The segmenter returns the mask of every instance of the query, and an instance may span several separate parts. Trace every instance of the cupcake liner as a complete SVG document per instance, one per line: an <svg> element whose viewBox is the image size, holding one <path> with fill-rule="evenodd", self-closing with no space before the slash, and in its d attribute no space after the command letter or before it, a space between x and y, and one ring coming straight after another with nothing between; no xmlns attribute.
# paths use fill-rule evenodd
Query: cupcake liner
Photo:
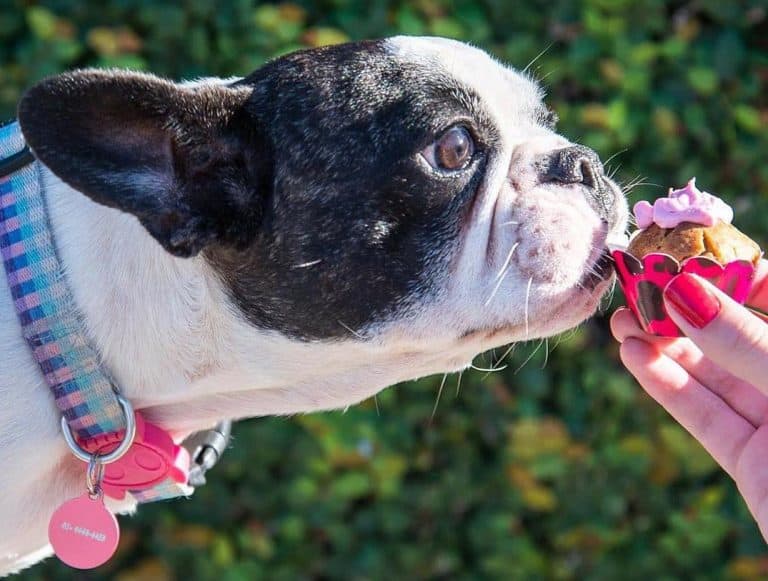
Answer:
<svg viewBox="0 0 768 581"><path fill-rule="evenodd" d="M684 335L668 315L664 305L662 294L665 287L674 277L683 272L695 274L707 280L741 304L745 303L751 289L756 268L750 261L736 260L723 265L709 258L699 257L688 258L681 263L669 255L660 253L651 253L640 259L621 250L614 250L611 254L614 260L619 283L625 295L628 307L632 310L645 331L658 336L673 337Z"/></svg>

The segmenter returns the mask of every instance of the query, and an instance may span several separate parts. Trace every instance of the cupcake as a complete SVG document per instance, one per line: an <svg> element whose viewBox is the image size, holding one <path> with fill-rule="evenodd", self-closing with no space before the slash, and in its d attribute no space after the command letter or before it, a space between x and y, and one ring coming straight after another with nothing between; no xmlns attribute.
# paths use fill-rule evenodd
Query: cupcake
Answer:
<svg viewBox="0 0 768 581"><path fill-rule="evenodd" d="M634 210L638 231L633 234L626 250L612 251L619 282L629 305L646 332L663 336L682 336L681 332L667 315L662 298L663 290L672 278L682 272L694 273L707 279L742 304L749 294L756 266L762 254L759 246L732 225L733 211L722 199L696 188L695 177L682 189L670 190L667 197L657 199L653 204L643 201L635 205Z"/></svg>

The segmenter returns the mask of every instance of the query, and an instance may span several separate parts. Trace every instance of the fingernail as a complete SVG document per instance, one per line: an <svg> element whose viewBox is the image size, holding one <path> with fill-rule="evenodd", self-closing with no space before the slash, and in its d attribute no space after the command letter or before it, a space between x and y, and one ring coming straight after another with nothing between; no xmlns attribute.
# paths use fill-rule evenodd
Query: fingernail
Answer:
<svg viewBox="0 0 768 581"><path fill-rule="evenodd" d="M664 290L664 298L687 322L698 329L702 329L716 317L721 307L719 300L694 276L687 273L682 273L671 280Z"/></svg>

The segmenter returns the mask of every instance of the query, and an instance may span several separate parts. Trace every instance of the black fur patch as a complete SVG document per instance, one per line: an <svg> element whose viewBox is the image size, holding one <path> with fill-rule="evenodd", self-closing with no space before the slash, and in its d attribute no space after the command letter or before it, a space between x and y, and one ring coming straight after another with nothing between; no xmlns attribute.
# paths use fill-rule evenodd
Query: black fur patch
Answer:
<svg viewBox="0 0 768 581"><path fill-rule="evenodd" d="M466 213L497 147L497 131L470 89L442 71L395 57L382 42L373 41L298 52L276 60L231 86L182 87L154 77L130 73L87 71L54 77L29 90L18 109L23 131L35 153L62 179L100 203L133 213L168 251L183 257L202 251L227 286L236 305L253 325L305 340L347 338L371 324L384 321L418 301L427 301L441 287ZM476 155L466 169L452 174L429 170L417 153L457 122L469 128L476 142Z"/></svg>
<svg viewBox="0 0 768 581"><path fill-rule="evenodd" d="M216 245L205 252L225 280L239 306L253 323L306 339L347 337L369 324L383 320L417 300L425 301L444 280L448 262L467 208L484 175L486 161L493 153L497 131L477 105L479 100L467 88L433 70L396 59L376 41L296 53L273 62L237 84L255 87L246 107L265 128L274 153L274 187L265 211L264 222L253 245L240 252ZM425 170L416 154L454 123L466 123L477 140L477 155L466 170L449 176Z"/></svg>

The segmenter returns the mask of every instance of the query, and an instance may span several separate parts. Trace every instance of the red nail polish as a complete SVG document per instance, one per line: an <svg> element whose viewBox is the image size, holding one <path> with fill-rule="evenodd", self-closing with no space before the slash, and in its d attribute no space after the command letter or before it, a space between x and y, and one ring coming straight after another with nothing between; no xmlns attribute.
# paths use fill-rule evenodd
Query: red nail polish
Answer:
<svg viewBox="0 0 768 581"><path fill-rule="evenodd" d="M686 321L700 330L710 323L719 313L721 306L719 300L693 275L686 273L682 273L671 280L664 290L664 298Z"/></svg>

